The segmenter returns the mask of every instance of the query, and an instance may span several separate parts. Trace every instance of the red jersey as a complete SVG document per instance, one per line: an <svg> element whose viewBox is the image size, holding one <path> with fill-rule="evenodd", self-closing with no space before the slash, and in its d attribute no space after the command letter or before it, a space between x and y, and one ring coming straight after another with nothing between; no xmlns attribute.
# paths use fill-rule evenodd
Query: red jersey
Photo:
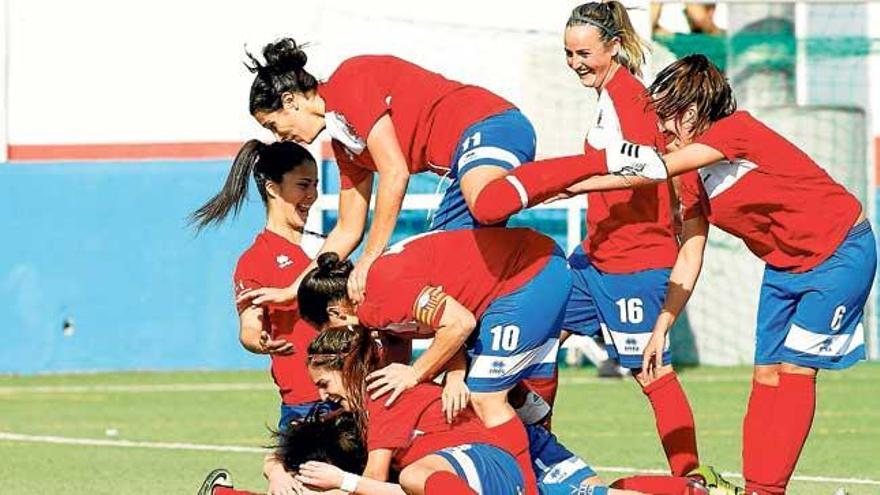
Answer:
<svg viewBox="0 0 880 495"><path fill-rule="evenodd" d="M288 355L271 355L271 372L284 404L292 405L320 400L318 391L309 375L306 362L308 344L317 336L317 330L300 318L297 304L264 308L262 319L264 329L275 339L283 338L294 345L295 353ZM311 261L301 248L269 230L265 230L255 237L255 241L240 257L234 273L234 288L236 295L245 290L263 287L285 287L291 285ZM239 313L248 307L245 303L237 308Z"/></svg>
<svg viewBox="0 0 880 495"><path fill-rule="evenodd" d="M318 90L325 102L325 119L327 130L333 139L332 146L340 171L341 189L349 189L360 182L377 169L366 147L366 140L373 126L382 115L389 114L394 125L397 139L412 173L430 170L443 175L449 169L454 150L463 132L471 125L489 116L514 108L512 104L485 89L456 82L397 57L382 55L364 55L345 60Z"/></svg>
<svg viewBox="0 0 880 495"><path fill-rule="evenodd" d="M670 188L666 182L657 185L630 189L590 192L587 197L588 205L586 214L587 236L582 245L584 251L599 270L608 273L631 273L644 270L673 267L677 256L678 246L673 229ZM590 153L592 149L604 149L611 139L624 139L634 143L652 146L661 150L665 149L665 142L657 126L657 116L648 103L643 85L625 68L619 68L600 94L597 109L597 121L588 134L584 152Z"/></svg>
<svg viewBox="0 0 880 495"><path fill-rule="evenodd" d="M452 297L479 318L492 301L519 288L532 278L546 265L556 246L553 240L530 229L518 228L482 228L428 233L408 239L391 247L375 261L368 274L364 301L358 308L358 316L362 324L375 328L391 327L416 321L434 328L442 315L442 307L434 306L433 296L439 291Z"/></svg>
<svg viewBox="0 0 880 495"><path fill-rule="evenodd" d="M681 177L681 195L686 220L702 213L713 224L744 241L749 250L774 268L798 272L807 271L827 259L843 241L862 211L859 201L800 149L744 111L739 111L716 122L695 141L710 147L725 155L726 159Z"/></svg>
<svg viewBox="0 0 880 495"><path fill-rule="evenodd" d="M388 449L393 451L392 463L397 469L402 468L428 455L445 448L468 444L478 443L495 444L493 437L470 406L461 411L452 424L447 423L442 408L441 396L442 387L431 383L424 383L402 393L390 407L384 406L388 396L373 400L366 396L367 424L367 450Z"/></svg>

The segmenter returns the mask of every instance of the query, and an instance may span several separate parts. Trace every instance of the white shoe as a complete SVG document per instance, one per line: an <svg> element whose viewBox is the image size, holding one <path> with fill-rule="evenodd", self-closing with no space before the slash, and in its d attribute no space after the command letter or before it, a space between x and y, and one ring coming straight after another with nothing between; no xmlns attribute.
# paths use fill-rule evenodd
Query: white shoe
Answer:
<svg viewBox="0 0 880 495"><path fill-rule="evenodd" d="M639 145L623 140L615 140L610 142L605 149L607 166L610 173L615 175L640 177L652 180L666 180L668 176L668 171L662 158L656 150L649 146Z"/></svg>

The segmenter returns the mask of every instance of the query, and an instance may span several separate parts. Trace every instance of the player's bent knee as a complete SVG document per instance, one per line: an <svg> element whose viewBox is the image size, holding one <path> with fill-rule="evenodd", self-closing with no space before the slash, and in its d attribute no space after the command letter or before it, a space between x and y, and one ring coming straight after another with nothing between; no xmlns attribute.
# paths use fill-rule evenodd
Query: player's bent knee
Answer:
<svg viewBox="0 0 880 495"><path fill-rule="evenodd" d="M399 475L398 481L402 489L408 494L419 494L424 493L426 482L432 471L417 463L408 466L401 471Z"/></svg>
<svg viewBox="0 0 880 495"><path fill-rule="evenodd" d="M778 385L779 377L779 373L781 369L781 365L758 365L754 367L753 377L754 381L763 385L774 386Z"/></svg>
<svg viewBox="0 0 880 495"><path fill-rule="evenodd" d="M779 372L789 374L797 374L809 376L814 376L818 374L818 369L814 368L805 367L789 363L782 363L779 367Z"/></svg>

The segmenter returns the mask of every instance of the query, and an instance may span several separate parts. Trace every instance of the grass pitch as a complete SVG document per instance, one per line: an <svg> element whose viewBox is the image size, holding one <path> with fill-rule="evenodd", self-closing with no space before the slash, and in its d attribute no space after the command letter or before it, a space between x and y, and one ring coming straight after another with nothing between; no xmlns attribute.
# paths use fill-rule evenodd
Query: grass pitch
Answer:
<svg viewBox="0 0 880 495"><path fill-rule="evenodd" d="M0 376L0 494L97 494L194 493L209 469L222 466L232 470L237 487L259 491L266 488L260 472L262 454L252 450L270 443L267 427L277 423L278 397L266 372L229 372L125 373L23 377ZM820 374L817 416L789 494L830 494L841 485L854 494L880 494L880 364L862 364L849 371ZM563 370L553 429L568 446L595 466L606 480L630 474L629 470L663 470L666 466L647 401L632 380L597 380L592 369ZM750 384L750 369L704 367L682 371L681 378L695 411L701 459L727 472L740 472L740 428ZM218 446L218 450L197 450Z"/></svg>

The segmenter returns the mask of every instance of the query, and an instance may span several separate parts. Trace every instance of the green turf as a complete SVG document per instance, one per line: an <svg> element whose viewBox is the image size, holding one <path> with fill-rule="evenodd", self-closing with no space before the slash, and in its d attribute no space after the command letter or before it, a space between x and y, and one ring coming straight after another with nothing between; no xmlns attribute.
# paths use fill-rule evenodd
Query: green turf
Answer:
<svg viewBox="0 0 880 495"><path fill-rule="evenodd" d="M0 431L66 437L247 446L260 446L268 443L267 427L277 420L277 396L264 372L182 372L178 373L129 373L19 377L0 377ZM207 471L220 465L231 469L239 486L257 490L266 488L260 473L261 454L67 445L0 441L0 494L65 494L194 493ZM594 465L662 469L665 463L654 429L649 406L636 386L629 381L598 381L591 370L564 370L554 428L564 442ZM880 364L863 364L850 371L823 374L819 381L819 406L813 430L797 470L800 475L880 480ZM749 373L747 368L702 368L683 371L682 380L695 409L702 460L728 471L740 471L740 425L748 393ZM252 390L214 391L145 391L95 390L94 386L157 385L167 384L255 384ZM800 481L791 483L791 494L831 494L838 484ZM852 494L880 493L880 486L846 485ZM602 475L610 480L621 474L603 470ZM107 437L108 428L118 430L117 436ZM70 391L71 386L93 388Z"/></svg>

